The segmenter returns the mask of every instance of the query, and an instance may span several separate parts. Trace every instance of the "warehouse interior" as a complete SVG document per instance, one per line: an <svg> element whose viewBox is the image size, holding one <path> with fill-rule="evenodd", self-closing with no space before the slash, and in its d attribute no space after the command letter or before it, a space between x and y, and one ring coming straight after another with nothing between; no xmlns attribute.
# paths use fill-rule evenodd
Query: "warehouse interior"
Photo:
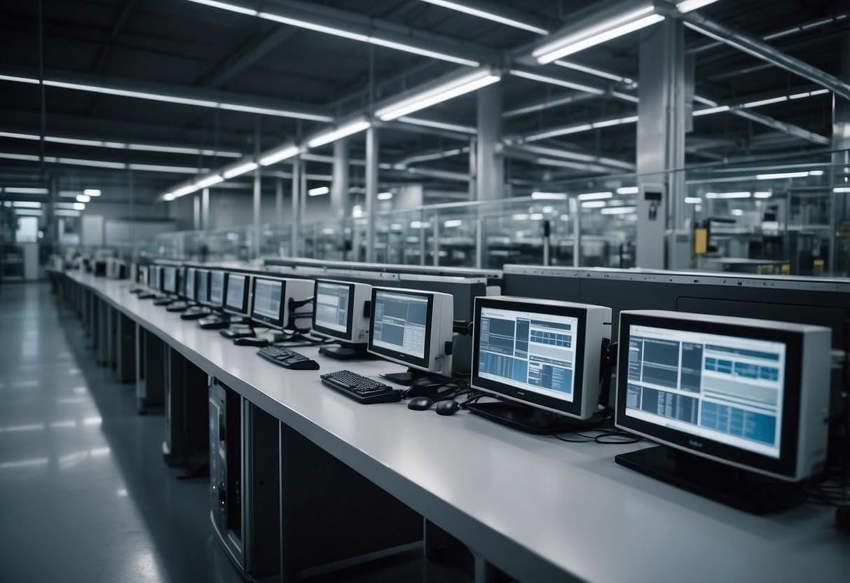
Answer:
<svg viewBox="0 0 850 583"><path fill-rule="evenodd" d="M36 0L0 0L0 316L11 347L0 356L0 482L0 556L10 580L151 581L485 581L718 579L737 573L745 580L838 580L849 571L850 387L850 4L839 0ZM421 348L411 349L412 311L398 322L403 293L428 296ZM532 321L526 341L487 350L500 333L498 317ZM385 400L348 394L324 374L342 369ZM650 342L675 342L679 352L649 380ZM696 575L687 562L702 544L731 558ZM330 293L347 297L338 328L319 322ZM669 466L636 453L653 444L688 459ZM690 532L694 539L678 559L662 565L661 549ZM232 344L297 352L271 364ZM668 527L639 545L632 527L650 520ZM491 399L525 409L508 413L474 410ZM633 548L618 559L602 549L610 539ZM280 287L266 313L259 307L269 281ZM769 489L740 491L754 478L770 478ZM238 421L242 440L237 448L223 436ZM533 343L550 343L548 356L531 357ZM720 345L736 347L731 361L714 354ZM409 405L382 417L390 398ZM713 380L728 373L745 389ZM312 402L296 389L316 384ZM563 369L554 355L572 349Z"/></svg>

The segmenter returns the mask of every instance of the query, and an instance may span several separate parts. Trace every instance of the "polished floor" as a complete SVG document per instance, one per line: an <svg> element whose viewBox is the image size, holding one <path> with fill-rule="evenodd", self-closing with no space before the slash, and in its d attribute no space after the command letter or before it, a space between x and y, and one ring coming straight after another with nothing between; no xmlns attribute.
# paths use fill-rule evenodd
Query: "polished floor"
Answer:
<svg viewBox="0 0 850 583"><path fill-rule="evenodd" d="M237 581L241 580L212 537L207 517L207 479L178 480L179 472L164 466L159 449L165 426L162 415L137 416L132 386L117 383L111 372L96 365L76 316L57 306L46 284L5 284L0 287L0 535L0 581L70 582Z"/></svg>

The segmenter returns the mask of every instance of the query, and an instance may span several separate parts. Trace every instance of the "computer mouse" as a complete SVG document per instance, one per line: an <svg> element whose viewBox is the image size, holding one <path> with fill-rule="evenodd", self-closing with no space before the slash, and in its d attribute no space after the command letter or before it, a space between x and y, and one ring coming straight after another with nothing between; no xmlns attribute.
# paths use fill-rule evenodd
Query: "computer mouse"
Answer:
<svg viewBox="0 0 850 583"><path fill-rule="evenodd" d="M421 396L411 399L408 403L408 408L412 410L420 411L429 409L433 403L433 402L430 398Z"/></svg>
<svg viewBox="0 0 850 583"><path fill-rule="evenodd" d="M460 408L460 404L456 401L452 400L443 400L437 402L435 406L435 410L437 414L441 415L448 416L455 414Z"/></svg>
<svg viewBox="0 0 850 583"><path fill-rule="evenodd" d="M267 339L256 337L242 337L234 339L234 344L240 346L247 346L262 347L266 346L270 343Z"/></svg>

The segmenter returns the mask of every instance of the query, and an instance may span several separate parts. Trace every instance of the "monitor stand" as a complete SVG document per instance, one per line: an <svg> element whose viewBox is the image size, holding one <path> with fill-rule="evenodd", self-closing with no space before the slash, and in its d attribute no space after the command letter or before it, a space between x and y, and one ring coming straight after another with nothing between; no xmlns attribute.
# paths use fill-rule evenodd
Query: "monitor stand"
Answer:
<svg viewBox="0 0 850 583"><path fill-rule="evenodd" d="M526 432L536 434L554 434L597 429L605 422L601 416L595 416L587 420L575 419L549 411L518 403L499 401L484 403L471 403L465 406L470 412L506 426Z"/></svg>
<svg viewBox="0 0 850 583"><path fill-rule="evenodd" d="M654 478L713 500L753 514L766 514L787 510L803 503L806 498L804 489L798 484L786 482L710 460L665 446L657 446L615 456L616 463Z"/></svg>
<svg viewBox="0 0 850 583"><path fill-rule="evenodd" d="M370 355L366 349L366 344L346 344L340 343L336 345L324 346L319 348L319 353L330 358L341 360L348 360L368 358Z"/></svg>

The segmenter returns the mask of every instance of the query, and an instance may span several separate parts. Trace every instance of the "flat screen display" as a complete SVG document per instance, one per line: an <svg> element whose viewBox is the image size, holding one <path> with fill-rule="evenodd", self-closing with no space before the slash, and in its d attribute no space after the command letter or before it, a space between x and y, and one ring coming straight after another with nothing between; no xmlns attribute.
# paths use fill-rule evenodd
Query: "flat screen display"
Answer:
<svg viewBox="0 0 850 583"><path fill-rule="evenodd" d="M780 458L786 358L786 343L767 340L631 324L628 333L628 359L627 363L625 416L776 459Z"/></svg>
<svg viewBox="0 0 850 583"><path fill-rule="evenodd" d="M162 286L163 291L170 293L176 293L176 289L177 271L175 267L164 267L162 270L163 277Z"/></svg>
<svg viewBox="0 0 850 583"><path fill-rule="evenodd" d="M343 335L347 335L350 322L349 310L352 290L350 285L316 281L314 326L329 331L337 332Z"/></svg>
<svg viewBox="0 0 850 583"><path fill-rule="evenodd" d="M194 299L199 302L206 302L208 299L209 277L210 271L199 269L195 272L197 273L196 278Z"/></svg>
<svg viewBox="0 0 850 583"><path fill-rule="evenodd" d="M281 304L283 293L284 282L279 280L255 278L254 283L252 313L252 318L279 326L283 324L280 322L281 316Z"/></svg>
<svg viewBox="0 0 850 583"><path fill-rule="evenodd" d="M482 307L477 329L477 369L479 378L509 385L513 387L569 402L574 401L576 368L578 318L568 316L530 311Z"/></svg>
<svg viewBox="0 0 850 583"><path fill-rule="evenodd" d="M222 305L224 293L224 282L225 276L224 272L218 271L211 271L209 279L209 302L217 306Z"/></svg>
<svg viewBox="0 0 850 583"><path fill-rule="evenodd" d="M419 295L381 290L374 290L373 316L370 342L372 346L415 358L422 359L426 358L429 299L427 294Z"/></svg>
<svg viewBox="0 0 850 583"><path fill-rule="evenodd" d="M195 299L196 273L196 268L187 268L185 272L184 291L184 297L191 299Z"/></svg>
<svg viewBox="0 0 850 583"><path fill-rule="evenodd" d="M246 276L233 273L228 273L226 280L225 307L236 312L242 312L245 310L246 280Z"/></svg>

